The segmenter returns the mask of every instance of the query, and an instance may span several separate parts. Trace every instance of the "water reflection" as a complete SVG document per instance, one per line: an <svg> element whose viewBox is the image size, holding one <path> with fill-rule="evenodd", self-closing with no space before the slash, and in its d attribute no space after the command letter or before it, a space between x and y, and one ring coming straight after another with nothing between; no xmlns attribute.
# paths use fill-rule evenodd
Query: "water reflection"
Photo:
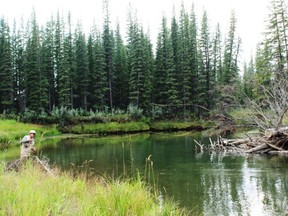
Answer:
<svg viewBox="0 0 288 216"><path fill-rule="evenodd" d="M137 170L143 173L146 159L150 155L152 155L155 175L160 189L165 197L174 197L182 206L191 209L192 215L288 215L287 203L288 187L287 182L288 178L287 174L288 162L287 158L253 155L233 155L226 153L196 153L194 139L201 139L202 144L208 141L198 134L145 134L134 136L117 137L70 139L62 140L52 147L47 146L43 151L52 161L64 169L71 169L71 163L81 166L85 160L92 160L91 166L97 173L105 173L113 177L121 175L125 172L132 173Z"/></svg>

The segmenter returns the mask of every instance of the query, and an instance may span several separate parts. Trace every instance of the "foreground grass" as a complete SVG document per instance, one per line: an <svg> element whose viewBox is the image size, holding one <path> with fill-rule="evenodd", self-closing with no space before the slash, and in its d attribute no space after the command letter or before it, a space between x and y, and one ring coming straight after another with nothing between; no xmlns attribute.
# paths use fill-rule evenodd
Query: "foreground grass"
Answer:
<svg viewBox="0 0 288 216"><path fill-rule="evenodd" d="M185 211L180 209L176 204L166 199L163 204L158 203L157 196L150 192L148 187L140 180L114 181L102 180L94 180L86 181L79 177L75 178L68 174L60 174L55 177L50 176L34 165L29 164L19 172L3 172L3 164L0 170L0 215L86 215L150 215L188 215Z"/></svg>
<svg viewBox="0 0 288 216"><path fill-rule="evenodd" d="M35 129L37 133L37 137L46 136L57 135L61 133L57 130L55 125L40 125L17 122L16 120L5 120L1 119L0 122L0 146L8 146L12 144L19 143L19 142L23 137L23 136L28 134L31 129Z"/></svg>

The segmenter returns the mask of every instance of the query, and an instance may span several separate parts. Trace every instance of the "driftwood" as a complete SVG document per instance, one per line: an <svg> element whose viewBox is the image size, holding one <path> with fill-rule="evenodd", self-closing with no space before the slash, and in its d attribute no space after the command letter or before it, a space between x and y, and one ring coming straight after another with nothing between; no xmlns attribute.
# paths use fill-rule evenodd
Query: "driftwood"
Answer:
<svg viewBox="0 0 288 216"><path fill-rule="evenodd" d="M280 155L284 155L288 156L288 127L284 127L277 129L267 129L264 134L265 135L254 137L250 137L246 138L238 139L227 139L220 137L216 142L212 143L210 142L210 149L214 150L225 151L231 151L245 153L267 154Z"/></svg>
<svg viewBox="0 0 288 216"><path fill-rule="evenodd" d="M6 164L4 171L14 171L18 172L25 163L29 160L31 160L40 165L46 171L52 176L55 177L51 170L49 165L48 163L48 159L46 158L41 159L41 160L36 156L30 156L29 159L17 159L13 161Z"/></svg>

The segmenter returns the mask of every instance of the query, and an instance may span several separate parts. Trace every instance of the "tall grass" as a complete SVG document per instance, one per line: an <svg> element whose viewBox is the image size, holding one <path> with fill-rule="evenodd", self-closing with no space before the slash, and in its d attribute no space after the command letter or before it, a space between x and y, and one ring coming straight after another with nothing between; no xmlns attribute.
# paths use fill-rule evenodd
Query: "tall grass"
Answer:
<svg viewBox="0 0 288 216"><path fill-rule="evenodd" d="M187 213L170 200L165 200L160 207L158 199L141 180L140 178L131 180L115 180L111 181L103 178L94 178L87 181L83 178L79 177L74 178L69 174L59 174L53 177L36 166L29 163L18 173L14 172L3 172L3 164L0 168L0 215L93 215L152 215L186 215Z"/></svg>
<svg viewBox="0 0 288 216"><path fill-rule="evenodd" d="M35 129L37 133L37 137L42 137L45 133L45 136L50 135L56 135L60 134L55 125L45 125L30 124L18 122L15 120L9 120L5 119L7 120L0 120L0 146L4 147L8 146L12 144L19 143L19 142L23 136L28 134L31 129Z"/></svg>
<svg viewBox="0 0 288 216"><path fill-rule="evenodd" d="M118 133L137 132L143 131L147 131L151 128L146 123L142 122L131 122L123 123L112 122L108 123L88 124L75 125L70 128L70 133L83 134L101 134Z"/></svg>

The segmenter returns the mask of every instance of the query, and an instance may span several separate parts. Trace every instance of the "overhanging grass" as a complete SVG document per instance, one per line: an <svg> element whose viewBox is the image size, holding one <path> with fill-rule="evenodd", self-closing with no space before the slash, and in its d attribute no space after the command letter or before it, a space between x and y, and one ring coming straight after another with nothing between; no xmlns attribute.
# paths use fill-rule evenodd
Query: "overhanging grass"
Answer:
<svg viewBox="0 0 288 216"><path fill-rule="evenodd" d="M185 122L167 121L163 121L159 122L155 122L151 124L151 129L157 131L181 130L190 129L201 129L209 126L210 123L211 125L211 122L205 121L207 122L201 121L195 121Z"/></svg>
<svg viewBox="0 0 288 216"><path fill-rule="evenodd" d="M169 200L165 200L161 209L157 199L157 196L150 192L148 188L140 179L123 181L118 180L112 181L95 179L88 182L79 177L75 179L68 174L60 174L55 177L50 176L35 166L28 164L20 173L12 172L3 172L3 165L0 169L0 215L93 215L171 215L186 215L185 211L180 209L175 203Z"/></svg>
<svg viewBox="0 0 288 216"><path fill-rule="evenodd" d="M8 145L17 143L21 140L23 136L28 134L31 129L35 129L37 133L37 137L53 135L57 135L61 133L57 130L55 125L46 126L42 125L30 124L18 122L15 120L0 120L0 146L3 145Z"/></svg>
<svg viewBox="0 0 288 216"><path fill-rule="evenodd" d="M96 134L121 133L134 132L147 131L150 129L149 125L143 122L132 122L122 123L112 122L110 123L105 123L89 124L75 125L70 128L70 132L72 133L81 134Z"/></svg>

